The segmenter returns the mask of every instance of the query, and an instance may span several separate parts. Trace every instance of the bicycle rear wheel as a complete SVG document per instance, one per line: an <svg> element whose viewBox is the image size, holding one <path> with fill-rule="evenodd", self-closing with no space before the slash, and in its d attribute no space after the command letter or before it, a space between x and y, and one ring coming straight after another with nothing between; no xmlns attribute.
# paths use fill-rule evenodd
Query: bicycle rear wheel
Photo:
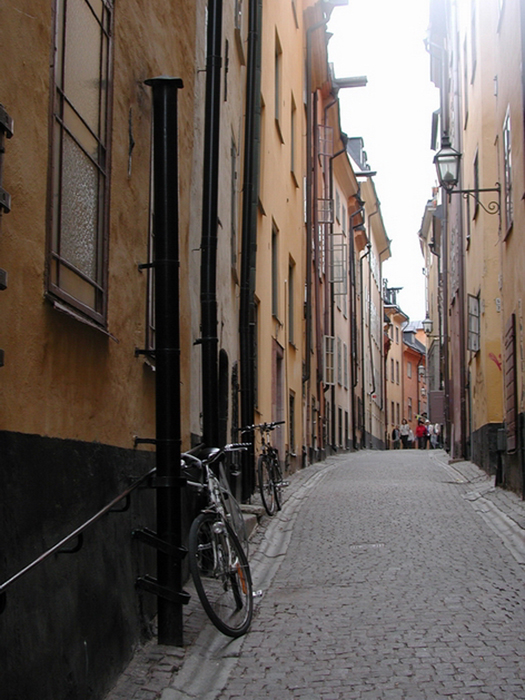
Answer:
<svg viewBox="0 0 525 700"><path fill-rule="evenodd" d="M258 458L258 483L263 505L268 515L274 515L277 509L276 494L274 484L274 476L273 465L269 458L263 454Z"/></svg>
<svg viewBox="0 0 525 700"><path fill-rule="evenodd" d="M193 521L189 535L189 543L190 569L200 601L213 624L224 634L233 637L238 637L246 633L250 626L253 613L253 593L251 576L247 559L239 540L230 526L217 513L203 512Z"/></svg>

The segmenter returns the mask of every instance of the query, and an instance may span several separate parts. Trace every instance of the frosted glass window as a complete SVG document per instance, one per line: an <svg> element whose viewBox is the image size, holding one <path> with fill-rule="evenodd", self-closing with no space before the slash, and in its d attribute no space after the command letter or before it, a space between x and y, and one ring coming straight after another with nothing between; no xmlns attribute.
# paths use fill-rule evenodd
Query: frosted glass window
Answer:
<svg viewBox="0 0 525 700"><path fill-rule="evenodd" d="M106 309L107 210L108 126L108 86L111 82L109 72L111 47L110 42L113 3L108 0L56 0L56 31L53 94L53 145L52 150L47 290L49 295L59 298L104 325Z"/></svg>
<svg viewBox="0 0 525 700"><path fill-rule="evenodd" d="M98 133L99 117L99 96L101 80L100 69L100 61L102 40L100 26L97 20L85 0L68 0L67 6L68 10L65 37L65 68L64 91L75 109L83 118L94 132Z"/></svg>
<svg viewBox="0 0 525 700"><path fill-rule="evenodd" d="M62 238L61 256L90 278L95 280L97 270L96 259L97 237L98 177L96 168L70 137L66 133L63 144L61 218Z"/></svg>

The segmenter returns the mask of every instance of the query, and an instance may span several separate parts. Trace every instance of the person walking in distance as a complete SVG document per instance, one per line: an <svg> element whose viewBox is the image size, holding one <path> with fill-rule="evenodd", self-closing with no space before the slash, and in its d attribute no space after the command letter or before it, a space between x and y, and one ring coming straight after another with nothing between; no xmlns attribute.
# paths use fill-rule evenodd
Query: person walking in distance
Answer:
<svg viewBox="0 0 525 700"><path fill-rule="evenodd" d="M401 441L404 449L408 449L410 447L409 443L409 439L410 427L408 423L406 418L403 418L402 423L399 429Z"/></svg>
<svg viewBox="0 0 525 700"><path fill-rule="evenodd" d="M435 449L439 448L440 446L440 439L441 427L439 423L435 423L433 430L433 433L432 437L434 440L434 445Z"/></svg>
<svg viewBox="0 0 525 700"><path fill-rule="evenodd" d="M422 420L419 420L416 430L416 437L418 445L418 449L424 450L426 448L427 430Z"/></svg>
<svg viewBox="0 0 525 700"><path fill-rule="evenodd" d="M436 445L435 437L434 432L434 424L429 422L427 422L427 429L429 445L430 449L435 449Z"/></svg>
<svg viewBox="0 0 525 700"><path fill-rule="evenodd" d="M399 449L400 447L400 433L399 426L395 425L392 431L393 450L394 449Z"/></svg>

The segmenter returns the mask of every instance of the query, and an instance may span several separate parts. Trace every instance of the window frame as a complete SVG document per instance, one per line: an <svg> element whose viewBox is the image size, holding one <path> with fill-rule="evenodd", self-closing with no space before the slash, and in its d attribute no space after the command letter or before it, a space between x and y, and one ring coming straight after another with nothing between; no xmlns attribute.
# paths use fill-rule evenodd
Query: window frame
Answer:
<svg viewBox="0 0 525 700"><path fill-rule="evenodd" d="M274 221L272 225L271 242L271 306L272 316L277 319L279 318L279 231Z"/></svg>
<svg viewBox="0 0 525 700"><path fill-rule="evenodd" d="M335 386L335 351L334 353L335 340L335 336L324 335L324 384L327 386Z"/></svg>
<svg viewBox="0 0 525 700"><path fill-rule="evenodd" d="M282 121L282 94L283 72L283 51L281 42L278 34L276 30L275 35L274 64L274 117L276 126L281 142L284 143L283 133L281 121Z"/></svg>
<svg viewBox="0 0 525 700"><path fill-rule="evenodd" d="M513 226L512 175L512 126L511 122L510 105L506 112L502 128L503 161L504 175L504 184L503 193L505 213L505 227L506 227L504 239L508 236Z"/></svg>
<svg viewBox="0 0 525 700"><path fill-rule="evenodd" d="M294 289L295 285L295 263L290 257L288 271L288 342L295 347L295 301L294 297L295 291Z"/></svg>
<svg viewBox="0 0 525 700"><path fill-rule="evenodd" d="M337 382L339 386L342 386L343 381L342 354L342 341L341 337L337 336Z"/></svg>
<svg viewBox="0 0 525 700"><path fill-rule="evenodd" d="M56 307L69 313L77 319L105 330L107 325L109 237L109 205L111 162L111 137L113 82L113 40L114 8L112 0L100 0L101 16L97 15L89 0L80 0L84 9L91 14L99 26L98 85L97 133L89 122L89 116L71 101L73 90L66 88L67 54L66 42L68 23L68 7L64 0L55 0L55 22L53 38L53 57L50 68L50 133L45 280L45 296ZM64 190L64 145L66 137L82 158L92 165L96 178L96 193L92 201L97 227L93 231L93 245L90 250L93 260L94 274L83 271L62 253L66 233L62 219L67 196ZM93 302L81 297L86 294L93 294ZM74 207L76 199L71 195L70 206ZM60 280L69 277L70 285ZM90 153L89 142L96 153Z"/></svg>
<svg viewBox="0 0 525 700"><path fill-rule="evenodd" d="M467 312L468 316L467 349L475 353L480 352L480 299L479 294L477 295L467 294Z"/></svg>

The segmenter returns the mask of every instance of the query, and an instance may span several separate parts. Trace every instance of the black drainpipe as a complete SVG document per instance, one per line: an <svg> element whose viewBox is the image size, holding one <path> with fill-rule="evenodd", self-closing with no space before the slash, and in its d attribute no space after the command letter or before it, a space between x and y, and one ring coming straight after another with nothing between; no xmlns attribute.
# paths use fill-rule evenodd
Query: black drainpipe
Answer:
<svg viewBox="0 0 525 700"><path fill-rule="evenodd" d="M330 431L330 435L332 439L332 447L336 452L336 445L337 441L336 434L335 390L335 381L331 388L331 402L332 406ZM329 286L330 300L329 298L330 318L330 335L334 336L335 332L335 305L334 282L330 281ZM331 156L329 162L329 197L333 203L333 163L334 159L346 152L346 139L342 139L345 143L345 147ZM325 244L325 255L329 264L333 265L332 257L333 248L327 245L328 241ZM325 124L326 122L326 115L327 109L338 102L335 100L325 108ZM334 221L330 225L330 231L333 237ZM342 206L347 206L345 201Z"/></svg>
<svg viewBox="0 0 525 700"><path fill-rule="evenodd" d="M365 323L365 306L364 299L363 270L363 259L369 255L371 248L371 243L366 244L366 253L361 256L359 260L360 270L360 281L361 303L361 325L362 329L361 338L361 369L362 391L362 411L363 419L361 440L362 442L362 446L366 448L366 422L365 417L366 413L365 406L365 335L364 331Z"/></svg>
<svg viewBox="0 0 525 700"><path fill-rule="evenodd" d="M179 235L177 98L179 89L183 87L181 78L159 77L145 81L153 90L154 198L155 268L156 376L156 451L157 538L168 546L157 550L158 644L183 646L183 638L181 557L176 553L180 550L182 537L181 512L181 475L180 466L181 444L180 398L179 265Z"/></svg>
<svg viewBox="0 0 525 700"><path fill-rule="evenodd" d="M241 425L251 425L254 419L255 401L255 298L257 235L257 218L259 186L260 137L261 26L262 22L262 0L250 0L247 69L244 179L243 185L242 237L240 280L240 305L239 328L240 356L240 401ZM247 500L253 491L255 484L253 433L242 435L243 441L251 441L252 447L248 453L244 453L242 479L242 500Z"/></svg>
<svg viewBox="0 0 525 700"><path fill-rule="evenodd" d="M364 213L364 205L350 215L349 226L349 234L350 252L349 256L350 264L349 276L351 289L349 296L350 301L349 312L349 316L351 320L351 337L350 348L356 351L351 353L351 361L350 365L351 371L351 383L352 389L351 396L352 418L352 442L354 451L358 449L357 438L357 422L359 417L355 407L356 396L355 391L358 381L356 369L357 369L356 359L358 350L355 336L357 328L356 320L355 316L357 307L357 296L355 273L355 255L354 226L353 221L356 216Z"/></svg>
<svg viewBox="0 0 525 700"><path fill-rule="evenodd" d="M310 388L311 368L312 332L312 258L311 260L314 220L314 206L312 193L313 177L313 167L314 161L312 151L314 145L313 140L317 134L317 129L314 133L312 108L313 110L311 67L312 33L316 30L327 25L327 20L323 20L308 28L306 34L306 97L307 101L306 112L307 122L306 145L307 152L306 199L306 286L305 312L306 320L305 327L306 343L303 379L304 391L306 398L306 412L305 443L306 455L308 455L308 446L311 424L311 393ZM311 447L313 448L313 439Z"/></svg>
<svg viewBox="0 0 525 700"><path fill-rule="evenodd" d="M221 48L222 36L222 0L208 0L208 18L204 142L201 257L201 337L199 341L202 345L202 412L203 442L209 446L217 446L219 441L218 398L218 354L216 276L218 210L218 184L220 129Z"/></svg>

